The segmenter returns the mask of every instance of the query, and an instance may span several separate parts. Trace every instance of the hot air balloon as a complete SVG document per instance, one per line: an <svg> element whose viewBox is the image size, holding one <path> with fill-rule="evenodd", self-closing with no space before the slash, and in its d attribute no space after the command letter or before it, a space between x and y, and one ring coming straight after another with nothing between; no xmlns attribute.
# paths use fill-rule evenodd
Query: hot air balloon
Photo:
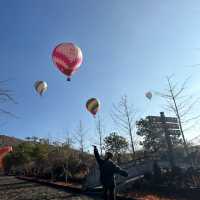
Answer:
<svg viewBox="0 0 200 200"><path fill-rule="evenodd" d="M44 81L36 81L34 85L36 91L41 97L45 91L46 93L46 91L48 88L48 86L46 82Z"/></svg>
<svg viewBox="0 0 200 200"><path fill-rule="evenodd" d="M67 80L70 81L71 79L72 74L76 72L82 63L83 59L82 52L80 48L74 44L72 43L62 43L55 47L54 51L53 49L52 57L53 61L57 68L64 74L68 77Z"/></svg>
<svg viewBox="0 0 200 200"><path fill-rule="evenodd" d="M4 168L3 167L3 160L4 158L8 153L13 151L12 146L4 146L6 147L1 147L0 150L0 169Z"/></svg>
<svg viewBox="0 0 200 200"><path fill-rule="evenodd" d="M149 90L149 92L146 92L145 95L150 101L152 97L152 94Z"/></svg>
<svg viewBox="0 0 200 200"><path fill-rule="evenodd" d="M100 107L100 103L99 100L96 99L96 98L92 98L88 100L86 104L86 107L88 111L92 114L94 115L92 116L95 116L97 112L98 112Z"/></svg>

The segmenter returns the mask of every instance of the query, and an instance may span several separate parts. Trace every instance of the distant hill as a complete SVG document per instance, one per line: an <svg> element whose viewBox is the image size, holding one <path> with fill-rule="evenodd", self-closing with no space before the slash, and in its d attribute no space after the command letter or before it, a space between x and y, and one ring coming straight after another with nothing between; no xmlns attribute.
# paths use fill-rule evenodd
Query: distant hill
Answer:
<svg viewBox="0 0 200 200"><path fill-rule="evenodd" d="M0 135L0 147L9 146L15 146L25 141L22 140L17 138L4 135Z"/></svg>

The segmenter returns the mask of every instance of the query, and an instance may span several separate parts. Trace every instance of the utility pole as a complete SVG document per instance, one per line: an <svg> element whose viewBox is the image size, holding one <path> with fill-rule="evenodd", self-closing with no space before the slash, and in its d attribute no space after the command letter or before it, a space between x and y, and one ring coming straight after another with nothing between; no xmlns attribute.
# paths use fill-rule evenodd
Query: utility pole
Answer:
<svg viewBox="0 0 200 200"><path fill-rule="evenodd" d="M171 139L169 133L168 128L167 126L165 117L164 112L160 112L161 121L162 123L162 127L164 131L166 141L168 150L168 155L170 164L172 169L175 167L174 155L173 151L173 147Z"/></svg>

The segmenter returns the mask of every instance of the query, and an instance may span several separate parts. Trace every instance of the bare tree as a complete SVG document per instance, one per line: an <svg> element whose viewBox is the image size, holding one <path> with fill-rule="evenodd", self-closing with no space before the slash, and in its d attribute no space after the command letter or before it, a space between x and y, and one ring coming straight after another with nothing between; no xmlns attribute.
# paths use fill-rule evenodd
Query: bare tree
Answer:
<svg viewBox="0 0 200 200"><path fill-rule="evenodd" d="M62 145L63 145L65 152L65 163L63 167L65 175L65 180L66 184L68 182L69 168L70 158L72 154L72 148L71 150L73 142L73 141L71 137L69 132L67 130L65 141Z"/></svg>
<svg viewBox="0 0 200 200"><path fill-rule="evenodd" d="M96 124L96 128L98 136L98 143L100 150L100 155L102 155L103 151L103 142L104 132L102 120L98 114L98 118Z"/></svg>
<svg viewBox="0 0 200 200"><path fill-rule="evenodd" d="M75 133L75 136L74 137L78 144L80 148L81 153L83 153L85 150L85 144L86 146L85 142L86 144L85 138L86 140L85 136L86 132L85 127L84 129L81 119L79 123L79 124Z"/></svg>
<svg viewBox="0 0 200 200"><path fill-rule="evenodd" d="M68 147L69 148L71 148L74 142L70 134L71 133L67 131L66 133L65 142L62 144Z"/></svg>
<svg viewBox="0 0 200 200"><path fill-rule="evenodd" d="M10 102L16 104L16 102L13 97L13 91L5 88L4 84L8 82L8 80L3 80L5 81L0 81L0 103L2 104ZM0 113L8 115L14 117L16 117L13 113L2 108L0 108Z"/></svg>
<svg viewBox="0 0 200 200"><path fill-rule="evenodd" d="M165 109L170 112L174 113L177 118L183 142L185 152L188 156L189 152L188 151L188 146L185 138L184 131L186 126L193 121L199 119L200 115L196 115L192 117L191 118L192 111L197 104L198 104L200 99L196 98L192 95L188 95L186 92L186 86L188 82L188 78L180 85L179 85L173 81L173 76L169 76L171 77L167 77L167 88L166 88L164 93L157 92L158 96L159 95L166 100L166 105Z"/></svg>
<svg viewBox="0 0 200 200"><path fill-rule="evenodd" d="M112 108L111 116L114 122L118 126L129 135L131 144L132 154L132 158L134 159L135 154L135 150L134 139L133 135L135 132L136 120L136 116L137 112L134 108L133 110L133 106L129 105L128 100L126 95L125 95L123 96L122 96L120 101L117 105L113 104L113 110Z"/></svg>

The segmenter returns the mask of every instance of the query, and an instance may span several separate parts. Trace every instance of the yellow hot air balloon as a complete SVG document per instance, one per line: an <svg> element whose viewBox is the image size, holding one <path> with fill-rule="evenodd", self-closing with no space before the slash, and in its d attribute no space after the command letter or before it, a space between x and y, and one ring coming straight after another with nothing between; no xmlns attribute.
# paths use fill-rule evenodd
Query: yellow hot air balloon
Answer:
<svg viewBox="0 0 200 200"><path fill-rule="evenodd" d="M43 93L47 91L48 87L47 83L44 81L39 81L39 80L35 82L34 86L37 93L41 96L43 95Z"/></svg>
<svg viewBox="0 0 200 200"><path fill-rule="evenodd" d="M100 103L98 99L94 98L91 98L87 101L86 106L87 110L94 116L96 115L100 108Z"/></svg>

